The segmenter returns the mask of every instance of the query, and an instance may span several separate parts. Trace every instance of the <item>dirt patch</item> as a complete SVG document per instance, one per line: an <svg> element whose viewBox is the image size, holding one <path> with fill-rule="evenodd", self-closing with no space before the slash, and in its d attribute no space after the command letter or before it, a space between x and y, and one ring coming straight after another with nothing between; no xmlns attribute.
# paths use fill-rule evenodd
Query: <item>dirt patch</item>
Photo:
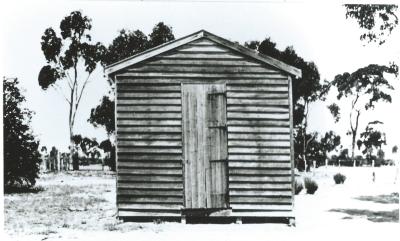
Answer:
<svg viewBox="0 0 400 241"><path fill-rule="evenodd" d="M397 209L390 211L374 211L362 209L332 209L328 211L335 212L339 212L344 213L351 216L347 216L342 219L352 219L355 217L366 217L369 221L376 222L395 222L395 223L399 222L399 210Z"/></svg>
<svg viewBox="0 0 400 241"><path fill-rule="evenodd" d="M393 193L386 195L368 196L360 196L355 199L357 199L363 201L371 201L376 203L389 204L399 204L399 193Z"/></svg>

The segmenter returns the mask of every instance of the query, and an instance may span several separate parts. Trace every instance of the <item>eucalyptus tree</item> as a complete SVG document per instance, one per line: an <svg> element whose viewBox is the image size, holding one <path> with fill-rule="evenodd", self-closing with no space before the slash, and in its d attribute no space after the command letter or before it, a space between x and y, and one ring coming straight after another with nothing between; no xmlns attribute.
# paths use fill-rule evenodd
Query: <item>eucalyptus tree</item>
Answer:
<svg viewBox="0 0 400 241"><path fill-rule="evenodd" d="M394 89L387 77L390 75L396 77L398 76L398 66L393 63L389 66L371 64L365 67L359 69L352 73L347 72L335 76L334 80L330 84L335 87L336 87L338 92L337 97L338 100L345 98L349 100L350 109L349 116L349 126L350 128L346 135L351 136L351 158L353 161L353 165L355 166L354 154L359 126L360 117L363 112L371 110L375 108L375 104L379 102L386 102L391 103L392 99L390 91ZM340 114L340 109L335 103L329 109L336 120Z"/></svg>
<svg viewBox="0 0 400 241"><path fill-rule="evenodd" d="M60 35L51 27L46 29L42 37L41 46L42 51L47 62L47 64L41 68L38 78L39 84L44 91L52 87L62 95L68 105L68 109L69 113L68 118L70 146L70 155L72 158L74 151L74 145L73 141L75 121L79 106L89 83L91 75L103 58L106 49L100 42L92 43L92 38L89 32L92 28L91 19L84 15L79 11L73 11L60 22ZM78 165L74 164L74 171Z"/></svg>

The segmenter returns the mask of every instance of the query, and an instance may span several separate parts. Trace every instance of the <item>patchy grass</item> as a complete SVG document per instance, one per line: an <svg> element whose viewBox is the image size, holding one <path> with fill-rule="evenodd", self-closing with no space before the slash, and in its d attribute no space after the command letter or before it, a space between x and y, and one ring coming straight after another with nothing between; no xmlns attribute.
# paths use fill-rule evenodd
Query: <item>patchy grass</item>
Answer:
<svg viewBox="0 0 400 241"><path fill-rule="evenodd" d="M22 185L24 186L5 186L4 191L5 194L22 193L37 193L45 190L44 189L44 188L40 186L37 186L33 187Z"/></svg>
<svg viewBox="0 0 400 241"><path fill-rule="evenodd" d="M29 234L48 235L56 232L60 229L93 230L118 230L120 222L116 218L115 191L115 180L113 176L107 174L103 175L99 172L90 173L86 172L77 172L73 173L46 174L40 179L40 191L36 192L5 194L4 206L5 230L10 234L16 233Z"/></svg>
<svg viewBox="0 0 400 241"><path fill-rule="evenodd" d="M366 201L371 201L376 203L389 204L399 204L399 193L392 193L388 195L366 196L360 196L356 198L357 200Z"/></svg>
<svg viewBox="0 0 400 241"><path fill-rule="evenodd" d="M376 222L395 222L395 223L399 222L399 210L397 209L390 211L374 211L363 209L332 209L329 211L334 212L338 212L345 213L351 216L347 216L342 219L353 219L353 217L366 217L369 221Z"/></svg>

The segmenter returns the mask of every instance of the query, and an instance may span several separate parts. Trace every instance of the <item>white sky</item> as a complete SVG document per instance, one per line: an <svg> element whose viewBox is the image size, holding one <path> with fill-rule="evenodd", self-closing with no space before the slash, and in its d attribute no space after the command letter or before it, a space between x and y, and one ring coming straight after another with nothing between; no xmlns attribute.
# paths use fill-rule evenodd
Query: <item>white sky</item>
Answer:
<svg viewBox="0 0 400 241"><path fill-rule="evenodd" d="M251 3L202 2L169 2L89 1L33 1L13 1L6 4L2 3L1 26L1 76L18 77L27 97L27 106L36 112L33 121L33 127L42 145L53 146L66 150L68 145L68 110L65 100L53 90L44 91L39 87L37 79L40 68L46 63L40 47L41 36L46 28L51 27L58 29L61 19L72 11L81 10L93 20L92 39L108 45L121 28L142 30L145 34L149 34L156 23L162 21L173 27L174 34L178 38L202 29L206 30L225 38L242 43L251 40L262 40L269 35L281 50L289 45L293 45L298 54L309 61L314 61L318 66L322 79L332 80L336 74L353 71L368 64L387 64L395 59L400 64L400 32L398 27L383 46L372 44L365 46L359 40L360 31L355 21L345 19L345 11L341 4L337 3L322 4L305 2L283 2L262 3L255 1ZM98 104L102 96L110 90L100 67L92 77L92 81L81 104L76 122L75 132L90 137L95 137L100 141L106 138L105 131L101 128L97 129L87 122L91 109ZM392 93L393 103L377 105L377 109L361 116L360 132L369 121L379 119L385 123L383 130L387 133L388 145L385 151L389 158L392 145L400 145L399 135L400 86L398 79L391 82L397 90ZM347 146L350 142L350 137L344 135L348 128L348 114L343 112L342 120L335 125L325 105L336 102L333 93L326 103L317 103L312 106L310 117L310 129L322 132L333 130L342 135L342 140ZM342 103L341 108L345 111L346 103Z"/></svg>

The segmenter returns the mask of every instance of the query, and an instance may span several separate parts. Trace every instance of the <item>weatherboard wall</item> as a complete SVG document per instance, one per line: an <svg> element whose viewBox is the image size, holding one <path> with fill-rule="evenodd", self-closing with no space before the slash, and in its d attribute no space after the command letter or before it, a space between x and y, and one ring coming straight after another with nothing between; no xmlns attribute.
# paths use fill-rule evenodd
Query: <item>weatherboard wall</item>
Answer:
<svg viewBox="0 0 400 241"><path fill-rule="evenodd" d="M116 88L117 174L117 204L120 217L139 216L180 216L184 205L184 183L182 163L182 116L181 83L226 83L228 137L229 203L233 215L244 216L272 216L291 211L293 203L293 178L291 156L291 136L289 83L290 79L286 73L204 38L187 44L124 69L115 74Z"/></svg>

